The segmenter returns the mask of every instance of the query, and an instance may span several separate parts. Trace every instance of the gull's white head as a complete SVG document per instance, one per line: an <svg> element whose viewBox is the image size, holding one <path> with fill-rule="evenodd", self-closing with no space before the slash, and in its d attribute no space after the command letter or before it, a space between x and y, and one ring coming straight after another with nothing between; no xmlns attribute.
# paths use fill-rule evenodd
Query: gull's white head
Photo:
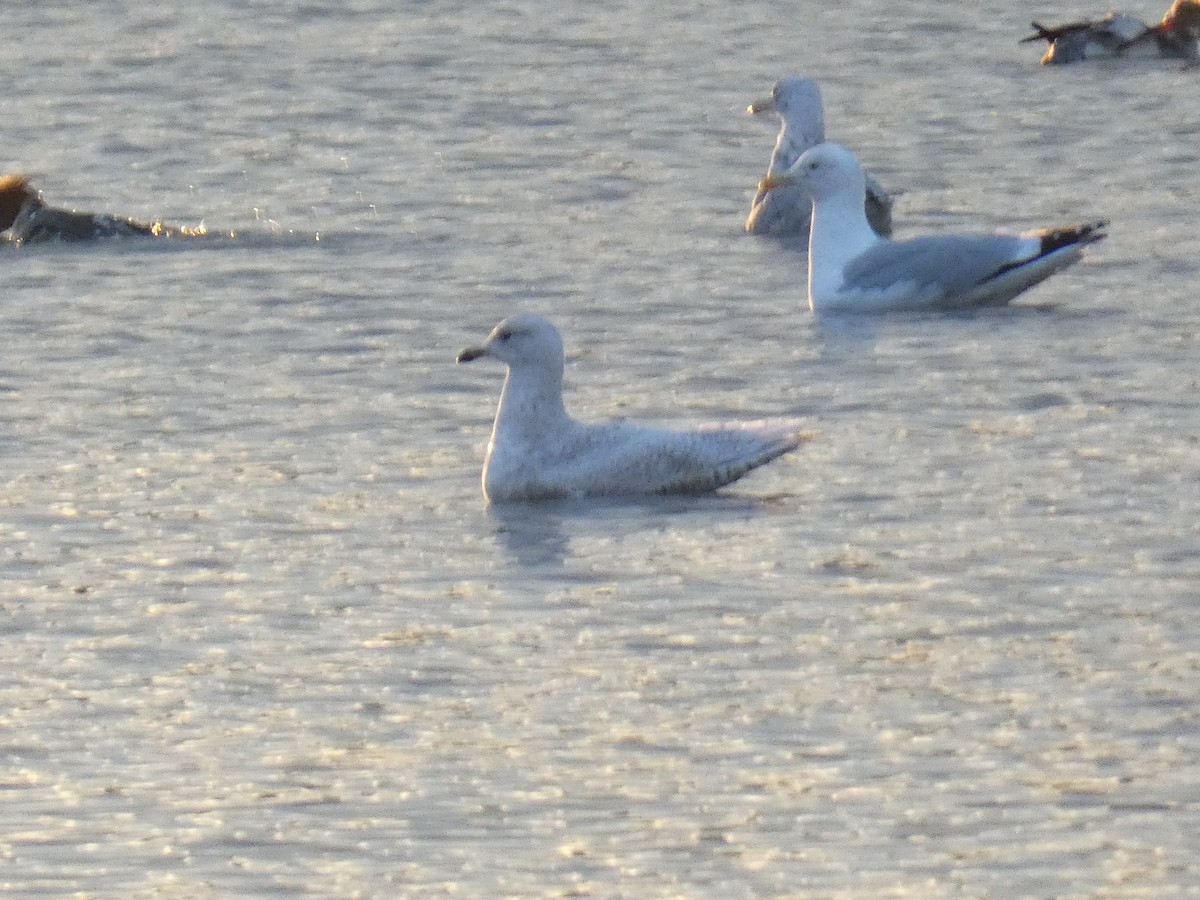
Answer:
<svg viewBox="0 0 1200 900"><path fill-rule="evenodd" d="M563 342L557 329L544 317L530 313L522 313L504 319L493 329L488 338L481 346L466 348L458 354L457 362L466 363L487 355L512 366L562 367L564 356Z"/></svg>
<svg viewBox="0 0 1200 900"><path fill-rule="evenodd" d="M785 173L775 176L769 175L761 184L768 190L784 185L793 185L801 187L816 201L842 195L859 198L859 204L865 193L865 174L855 155L845 147L831 143L821 143L807 150Z"/></svg>
<svg viewBox="0 0 1200 900"><path fill-rule="evenodd" d="M748 114L755 115L767 112L776 112L790 129L797 129L814 135L814 139L819 140L823 133L823 106L819 87L814 80L802 76L792 75L779 80L773 87L771 95L756 101L748 107Z"/></svg>

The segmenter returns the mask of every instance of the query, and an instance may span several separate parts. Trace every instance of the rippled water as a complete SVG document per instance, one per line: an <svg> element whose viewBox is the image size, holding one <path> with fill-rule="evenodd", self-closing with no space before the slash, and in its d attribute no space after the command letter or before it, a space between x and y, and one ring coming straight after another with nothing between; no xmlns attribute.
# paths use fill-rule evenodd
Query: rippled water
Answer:
<svg viewBox="0 0 1200 900"><path fill-rule="evenodd" d="M1169 64L1039 69L1024 24L1056 13L1024 1L1009 10L906 4L401 4L7 4L4 168L30 172L51 202L234 232L208 241L1 249L0 490L0 883L11 896L89 896L1161 897L1191 895L1200 879L1198 432L1195 76ZM795 70L822 80L831 136L851 144L898 199L898 233L1112 218L1112 238L1009 311L816 324L804 309L802 256L739 231L774 135L743 112L778 76ZM813 442L716 497L487 510L478 476L502 372L453 366L454 353L517 308L549 314L567 336L569 405L580 418L626 416L666 423L795 414L811 422Z"/></svg>

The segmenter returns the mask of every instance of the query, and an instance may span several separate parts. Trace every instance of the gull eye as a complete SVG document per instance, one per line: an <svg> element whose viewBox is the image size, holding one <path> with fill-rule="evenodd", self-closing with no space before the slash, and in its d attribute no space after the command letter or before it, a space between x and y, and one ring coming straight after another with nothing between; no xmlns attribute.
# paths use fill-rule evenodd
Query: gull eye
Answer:
<svg viewBox="0 0 1200 900"><path fill-rule="evenodd" d="M512 331L506 329L496 334L496 339L501 342L505 342L509 340L512 336Z"/></svg>

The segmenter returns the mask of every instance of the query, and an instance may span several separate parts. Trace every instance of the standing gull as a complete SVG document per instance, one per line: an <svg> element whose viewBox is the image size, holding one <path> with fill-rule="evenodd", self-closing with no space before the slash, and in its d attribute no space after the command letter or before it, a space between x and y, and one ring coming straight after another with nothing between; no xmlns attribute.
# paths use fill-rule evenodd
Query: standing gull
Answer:
<svg viewBox="0 0 1200 900"><path fill-rule="evenodd" d="M819 86L812 79L794 75L783 78L775 84L770 95L751 104L747 110L750 115L776 113L782 122L767 173L768 178L786 173L806 150L825 140L823 106ZM810 225L812 205L810 197L799 187L785 187L769 191L760 183L745 225L746 232L779 236L807 235ZM893 201L877 182L868 175L865 211L872 228L883 237L892 234L891 213Z"/></svg>
<svg viewBox="0 0 1200 900"><path fill-rule="evenodd" d="M768 180L769 190L778 184L801 186L813 196L813 216L808 259L808 294L811 311L871 312L898 309L957 309L1006 304L1020 293L1077 260L1084 246L1104 237L1105 221L1017 234L931 236L899 241L879 237L869 228L863 210L865 178L861 167L851 150L826 142L806 152L786 174Z"/></svg>
<svg viewBox="0 0 1200 900"><path fill-rule="evenodd" d="M488 501L523 501L602 495L634 495L708 492L730 483L752 470L797 447L806 437L795 420L706 426L692 431L672 431L616 422L586 425L572 418L564 408L562 392L564 353L562 339L553 325L541 316L525 313L500 321L482 346L464 349L456 358L460 364L487 356L503 361L508 368L483 471L483 490Z"/></svg>

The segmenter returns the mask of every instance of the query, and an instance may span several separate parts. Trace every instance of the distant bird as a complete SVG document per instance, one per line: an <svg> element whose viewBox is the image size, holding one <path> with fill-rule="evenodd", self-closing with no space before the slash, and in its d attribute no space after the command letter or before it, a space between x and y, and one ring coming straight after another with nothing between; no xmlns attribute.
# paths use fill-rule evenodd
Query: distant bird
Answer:
<svg viewBox="0 0 1200 900"><path fill-rule="evenodd" d="M1128 42L1140 39L1149 29L1144 21L1122 14L1110 12L1104 18L1097 20L1083 20L1059 26L1047 27L1035 21L1031 23L1036 33L1022 39L1021 43L1045 40L1049 46L1041 61L1042 65L1065 64L1090 59L1117 56Z"/></svg>
<svg viewBox="0 0 1200 900"><path fill-rule="evenodd" d="M563 404L564 349L558 330L542 316L525 313L506 318L497 325L483 345L464 349L456 359L461 364L486 356L505 362L508 368L483 471L483 490L488 501L524 501L606 495L637 495L708 492L735 481L743 475L793 449L806 439L794 420L706 426L690 431L672 431L617 422L585 424L570 417Z"/></svg>
<svg viewBox="0 0 1200 900"><path fill-rule="evenodd" d="M7 175L0 177L0 233L6 232L10 241L21 244L52 242L81 242L120 237L198 236L204 234L204 229L179 226L167 226L160 222L145 224L129 219L107 215L63 210L48 206L23 175Z"/></svg>
<svg viewBox="0 0 1200 900"><path fill-rule="evenodd" d="M1103 18L1096 20L1084 20L1059 26L1047 27L1037 22L1031 23L1036 33L1023 39L1021 43L1044 40L1050 44L1041 60L1042 65L1071 63L1091 59L1136 56L1155 56L1187 60L1193 64L1200 60L1200 0L1175 0L1158 24L1151 26L1134 17L1111 11Z"/></svg>
<svg viewBox="0 0 1200 900"><path fill-rule="evenodd" d="M750 115L776 113L782 122L767 173L768 177L786 172L807 149L825 140L823 107L819 86L811 79L793 74L774 84L771 95L754 102L747 108ZM807 235L811 216L811 199L798 187L765 190L760 183L745 225L746 232L780 236ZM893 200L877 182L868 176L867 185L866 214L872 228L880 235L889 236L892 230L891 215Z"/></svg>
<svg viewBox="0 0 1200 900"><path fill-rule="evenodd" d="M814 207L808 259L808 297L812 311L871 312L901 309L957 309L1006 304L1020 293L1077 260L1083 247L1104 237L1104 222L1031 232L1019 235L993 234L930 236L898 241L878 237L868 226L863 210L866 177L852 151L827 142L808 150L786 174L768 180L768 190L777 184L801 186L812 195Z"/></svg>
<svg viewBox="0 0 1200 900"><path fill-rule="evenodd" d="M1158 24L1149 28L1145 34L1134 38L1123 45L1120 52L1126 54L1135 51L1140 45L1157 51L1161 56L1184 59L1193 65L1200 61L1200 0L1175 0Z"/></svg>

